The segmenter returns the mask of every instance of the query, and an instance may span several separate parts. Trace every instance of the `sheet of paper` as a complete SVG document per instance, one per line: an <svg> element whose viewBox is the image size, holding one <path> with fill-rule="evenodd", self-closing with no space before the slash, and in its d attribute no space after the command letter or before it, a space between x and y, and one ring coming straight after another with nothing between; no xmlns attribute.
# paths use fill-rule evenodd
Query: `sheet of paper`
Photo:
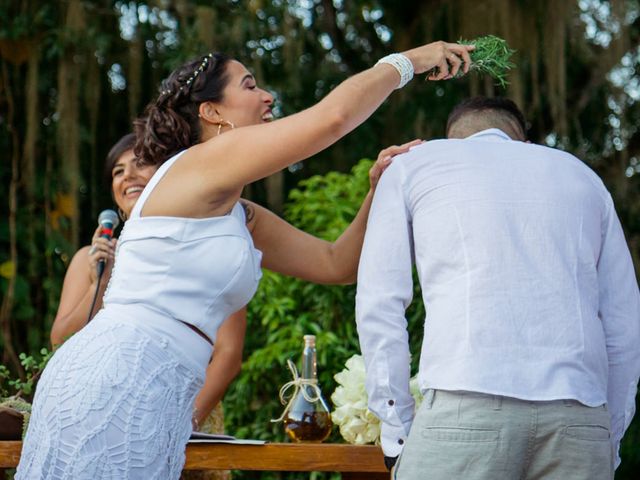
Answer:
<svg viewBox="0 0 640 480"><path fill-rule="evenodd" d="M238 439L230 435L216 434L210 434L199 432L192 432L191 436L188 443L192 444L197 443L219 443L230 444L253 445L263 445L268 442L263 440L243 439Z"/></svg>

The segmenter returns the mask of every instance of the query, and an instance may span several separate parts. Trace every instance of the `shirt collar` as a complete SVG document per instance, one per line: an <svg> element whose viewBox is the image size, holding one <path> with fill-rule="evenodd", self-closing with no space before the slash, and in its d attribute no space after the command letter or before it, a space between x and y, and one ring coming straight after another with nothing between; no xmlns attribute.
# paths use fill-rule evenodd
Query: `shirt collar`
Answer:
<svg viewBox="0 0 640 480"><path fill-rule="evenodd" d="M506 133L501 130L497 128L491 128L478 132L465 138L466 139L473 139L491 141L509 140L510 141L512 140Z"/></svg>

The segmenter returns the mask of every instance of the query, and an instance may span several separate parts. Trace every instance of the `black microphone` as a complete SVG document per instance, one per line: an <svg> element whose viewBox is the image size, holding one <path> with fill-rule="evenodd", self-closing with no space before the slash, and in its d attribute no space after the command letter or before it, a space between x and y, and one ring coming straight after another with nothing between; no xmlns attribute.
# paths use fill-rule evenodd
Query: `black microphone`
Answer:
<svg viewBox="0 0 640 480"><path fill-rule="evenodd" d="M108 240L112 239L114 230L119 224L119 219L118 215L114 210L106 209L99 214L98 221L101 228L100 237ZM101 277L105 267L105 259L99 259L97 267L97 271L98 277Z"/></svg>

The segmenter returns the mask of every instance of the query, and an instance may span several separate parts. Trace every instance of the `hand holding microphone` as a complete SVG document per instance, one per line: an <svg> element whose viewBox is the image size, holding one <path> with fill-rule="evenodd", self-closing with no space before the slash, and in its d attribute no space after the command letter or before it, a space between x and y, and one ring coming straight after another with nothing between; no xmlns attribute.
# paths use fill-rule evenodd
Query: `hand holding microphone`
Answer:
<svg viewBox="0 0 640 480"><path fill-rule="evenodd" d="M106 262L109 259L113 260L115 253L115 246L116 240L112 238L115 229L119 223L119 219L117 213L112 210L108 209L101 212L98 218L99 225L94 234L91 247L89 251L89 256L90 270L92 281L95 282L100 279L104 271Z"/></svg>

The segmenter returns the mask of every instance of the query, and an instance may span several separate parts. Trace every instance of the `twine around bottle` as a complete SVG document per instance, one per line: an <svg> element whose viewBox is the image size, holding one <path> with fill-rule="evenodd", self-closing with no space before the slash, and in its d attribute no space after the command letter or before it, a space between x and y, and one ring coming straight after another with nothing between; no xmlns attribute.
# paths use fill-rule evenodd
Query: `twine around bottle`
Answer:
<svg viewBox="0 0 640 480"><path fill-rule="evenodd" d="M290 409L293 401L301 390L303 396L308 402L313 403L318 401L322 401L321 393L317 379L303 378L299 376L296 366L289 358L287 364L293 376L293 380L288 382L282 386L279 392L279 397L282 405L286 405L285 409L282 414L278 419L271 419L271 422L279 422L283 421ZM289 397L286 396L288 390L292 387L294 387L293 394ZM313 396L309 393L308 389L313 392Z"/></svg>

